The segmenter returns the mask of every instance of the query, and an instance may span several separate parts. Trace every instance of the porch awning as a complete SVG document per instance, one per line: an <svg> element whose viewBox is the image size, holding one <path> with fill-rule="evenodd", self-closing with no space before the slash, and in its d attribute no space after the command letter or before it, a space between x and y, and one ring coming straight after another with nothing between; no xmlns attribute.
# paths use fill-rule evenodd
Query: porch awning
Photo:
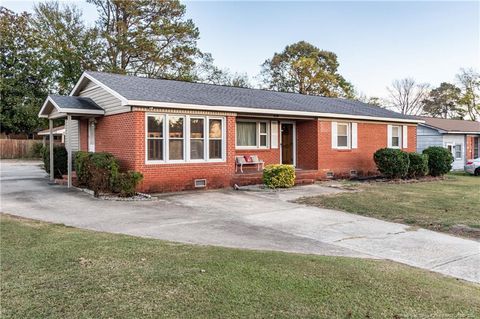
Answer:
<svg viewBox="0 0 480 319"><path fill-rule="evenodd" d="M95 103L92 99L84 97L71 96L67 96L49 95L43 105L39 113L39 117L52 119L66 117L67 115L78 116L87 116L85 115L97 116L104 115L105 111Z"/></svg>

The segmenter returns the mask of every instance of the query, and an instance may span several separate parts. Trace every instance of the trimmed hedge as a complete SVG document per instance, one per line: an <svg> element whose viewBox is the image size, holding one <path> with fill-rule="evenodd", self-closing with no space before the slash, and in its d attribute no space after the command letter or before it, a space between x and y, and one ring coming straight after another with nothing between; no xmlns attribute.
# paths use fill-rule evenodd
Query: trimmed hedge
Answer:
<svg viewBox="0 0 480 319"><path fill-rule="evenodd" d="M98 197L99 194L107 192L114 193L119 193L121 197L134 196L136 187L143 178L141 173L131 171L123 173L120 172L120 168L117 160L112 154L104 152L94 153L80 151L76 153L75 167L79 184L88 188L94 191L94 196Z"/></svg>
<svg viewBox="0 0 480 319"><path fill-rule="evenodd" d="M441 176L449 172L452 168L452 164L454 160L453 156L448 149L441 147L430 147L426 149L421 153L428 155L428 162L429 174L433 176Z"/></svg>
<svg viewBox="0 0 480 319"><path fill-rule="evenodd" d="M54 145L53 149L54 157L54 178L60 178L68 172L68 155L67 151L65 147L60 145ZM44 167L47 173L50 173L50 147L48 146L43 148L42 157L43 157Z"/></svg>
<svg viewBox="0 0 480 319"><path fill-rule="evenodd" d="M415 152L411 153L408 153L409 158L410 162L409 163L408 172L407 176L410 178L416 178L425 176L428 172L428 155L426 154L413 153Z"/></svg>
<svg viewBox="0 0 480 319"><path fill-rule="evenodd" d="M263 172L263 182L267 187L275 189L276 188L289 188L294 186L295 180L295 168L291 165L273 164L266 166Z"/></svg>
<svg viewBox="0 0 480 319"><path fill-rule="evenodd" d="M408 153L401 151L403 150L397 149L384 148L377 150L374 154L374 160L376 164L378 169L385 177L390 178L403 178L407 176L410 161Z"/></svg>

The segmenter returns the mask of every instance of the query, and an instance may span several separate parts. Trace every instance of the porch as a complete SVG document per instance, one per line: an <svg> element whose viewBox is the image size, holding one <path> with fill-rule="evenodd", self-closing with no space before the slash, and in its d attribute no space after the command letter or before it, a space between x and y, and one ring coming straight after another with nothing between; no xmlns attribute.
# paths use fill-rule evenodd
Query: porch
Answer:
<svg viewBox="0 0 480 319"><path fill-rule="evenodd" d="M90 98L71 96L53 96L48 96L39 113L39 117L44 118L48 118L49 124L48 137L49 141L53 141L55 133L53 123L53 119L65 119L65 125L62 133L65 137L65 143L68 155L67 162L68 166L67 179L67 186L69 189L72 185L72 177L73 152L77 149L74 149L73 144L78 144L78 126L76 131L73 124L75 119L95 118L104 115L105 111L101 108ZM54 184L54 151L53 149L54 143L49 143L50 163L49 171L50 173L50 182Z"/></svg>

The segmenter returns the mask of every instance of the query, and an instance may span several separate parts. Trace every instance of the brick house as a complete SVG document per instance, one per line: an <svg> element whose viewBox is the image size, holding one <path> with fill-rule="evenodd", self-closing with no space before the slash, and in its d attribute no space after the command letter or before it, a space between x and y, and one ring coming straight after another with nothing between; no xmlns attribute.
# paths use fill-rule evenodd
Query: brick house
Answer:
<svg viewBox="0 0 480 319"><path fill-rule="evenodd" d="M419 124L417 130L417 151L421 152L426 148L432 146L439 146L447 148L452 154L454 158L452 166L452 170L463 170L464 166L467 161L479 157L480 139L480 122L473 121L459 120L425 117L418 117L425 122Z"/></svg>
<svg viewBox="0 0 480 319"><path fill-rule="evenodd" d="M124 168L141 172L145 177L138 190L149 192L161 192L193 189L198 185L210 188L228 187L237 184L258 183L262 178L255 165L246 165L243 173L237 172L236 157L255 155L266 164L282 163L295 165L298 182L335 177L376 174L373 154L377 149L387 147L399 148L411 152L416 150L416 127L421 120L356 101L271 91L157 79L152 79L96 72L84 72L69 96L48 96L38 116L52 119L66 117L67 138L66 143L70 155L77 150L113 153L119 160Z"/></svg>

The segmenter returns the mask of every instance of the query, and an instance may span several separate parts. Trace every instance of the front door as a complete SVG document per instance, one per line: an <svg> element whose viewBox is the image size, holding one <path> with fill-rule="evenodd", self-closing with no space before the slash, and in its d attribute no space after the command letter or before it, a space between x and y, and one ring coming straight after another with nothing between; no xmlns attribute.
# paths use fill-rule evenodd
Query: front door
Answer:
<svg viewBox="0 0 480 319"><path fill-rule="evenodd" d="M281 123L281 160L282 164L294 165L294 125L291 123Z"/></svg>

